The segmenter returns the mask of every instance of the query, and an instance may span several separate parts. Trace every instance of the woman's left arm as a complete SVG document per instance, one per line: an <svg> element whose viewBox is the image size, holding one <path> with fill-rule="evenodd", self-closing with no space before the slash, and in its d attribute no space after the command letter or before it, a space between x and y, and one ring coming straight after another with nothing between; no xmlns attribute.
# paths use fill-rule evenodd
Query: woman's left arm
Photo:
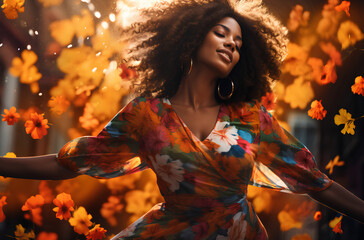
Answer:
<svg viewBox="0 0 364 240"><path fill-rule="evenodd" d="M332 209L341 213L357 220L364 224L364 201L359 198L339 184L334 181L329 187L324 190L316 192L309 193L308 195L315 200L324 205Z"/></svg>

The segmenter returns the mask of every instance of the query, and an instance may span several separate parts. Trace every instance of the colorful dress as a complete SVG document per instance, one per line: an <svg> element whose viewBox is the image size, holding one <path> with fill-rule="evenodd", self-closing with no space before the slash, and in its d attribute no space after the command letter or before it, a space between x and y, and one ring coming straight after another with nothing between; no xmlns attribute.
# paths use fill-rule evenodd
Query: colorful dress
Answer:
<svg viewBox="0 0 364 240"><path fill-rule="evenodd" d="M327 176L319 171L312 155L303 144L279 126L277 120L256 101L221 105L214 128L206 139L200 140L191 132L174 110L168 99L138 97L132 101L119 112L96 137L80 137L69 142L59 151L58 160L60 164L74 171L96 177L109 178L132 173L150 168L156 173L158 186L166 202L156 205L142 217L118 234L112 239L196 239L231 239L235 240L246 239L267 239L266 231L246 198L248 185L261 186L288 192L305 193L323 190L333 182Z"/></svg>

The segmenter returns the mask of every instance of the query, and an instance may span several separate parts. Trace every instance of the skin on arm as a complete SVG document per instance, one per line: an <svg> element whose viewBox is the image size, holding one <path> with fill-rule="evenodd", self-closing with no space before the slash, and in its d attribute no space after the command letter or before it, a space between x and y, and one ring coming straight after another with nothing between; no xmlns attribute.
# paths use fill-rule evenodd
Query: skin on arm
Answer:
<svg viewBox="0 0 364 240"><path fill-rule="evenodd" d="M29 179L46 180L57 180L73 178L78 176L79 174L73 172L61 166L57 161L57 154L50 154L48 155L34 156L30 157L26 157L8 158L0 157L0 176L8 177Z"/></svg>
<svg viewBox="0 0 364 240"><path fill-rule="evenodd" d="M339 184L334 181L329 187L322 191L310 193L308 195L315 200L324 205L334 210L350 217L357 220L362 223L364 223L364 201L359 198Z"/></svg>

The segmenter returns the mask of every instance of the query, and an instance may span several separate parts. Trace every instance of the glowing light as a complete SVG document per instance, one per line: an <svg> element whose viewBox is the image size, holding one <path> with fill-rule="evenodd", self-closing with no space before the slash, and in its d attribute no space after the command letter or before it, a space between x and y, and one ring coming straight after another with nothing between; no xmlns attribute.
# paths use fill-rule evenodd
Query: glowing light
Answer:
<svg viewBox="0 0 364 240"><path fill-rule="evenodd" d="M66 47L68 48L72 48L73 46L74 45L70 44Z"/></svg>
<svg viewBox="0 0 364 240"><path fill-rule="evenodd" d="M101 54L101 52L99 52L95 54L97 55L95 56L100 56Z"/></svg>
<svg viewBox="0 0 364 240"><path fill-rule="evenodd" d="M34 36L34 32L31 28L28 32L30 36Z"/></svg>
<svg viewBox="0 0 364 240"><path fill-rule="evenodd" d="M119 14L118 15L118 21L120 21L120 25L124 28L129 26L135 22L137 21L141 21L143 20L138 12L142 9L149 8L159 2L170 2L173 0L129 0L127 1L119 0L116 5Z"/></svg>
<svg viewBox="0 0 364 240"><path fill-rule="evenodd" d="M19 51L20 51L20 48L16 49Z"/></svg>
<svg viewBox="0 0 364 240"><path fill-rule="evenodd" d="M96 67L92 69L92 72L96 72L97 68L98 67Z"/></svg>
<svg viewBox="0 0 364 240"><path fill-rule="evenodd" d="M107 29L109 26L109 24L105 21L104 20L101 24L101 26L105 29Z"/></svg>
<svg viewBox="0 0 364 240"><path fill-rule="evenodd" d="M39 34L38 31L34 31L35 35L38 35Z"/></svg>
<svg viewBox="0 0 364 240"><path fill-rule="evenodd" d="M88 7L90 11L94 11L95 10L95 6L91 3L90 4L89 2Z"/></svg>
<svg viewBox="0 0 364 240"><path fill-rule="evenodd" d="M97 10L94 14L96 18L100 18L101 17L101 13L98 11Z"/></svg>
<svg viewBox="0 0 364 240"><path fill-rule="evenodd" d="M109 13L109 19L111 22L115 22L116 18L115 14L111 13L110 15Z"/></svg>
<svg viewBox="0 0 364 240"><path fill-rule="evenodd" d="M3 43L0 43L0 47L4 46L3 45Z"/></svg>
<svg viewBox="0 0 364 240"><path fill-rule="evenodd" d="M27 45L27 50L31 50L31 45Z"/></svg>
<svg viewBox="0 0 364 240"><path fill-rule="evenodd" d="M42 96L42 93L41 92L37 95Z"/></svg>
<svg viewBox="0 0 364 240"><path fill-rule="evenodd" d="M81 2L88 3L90 3L90 0L81 0Z"/></svg>

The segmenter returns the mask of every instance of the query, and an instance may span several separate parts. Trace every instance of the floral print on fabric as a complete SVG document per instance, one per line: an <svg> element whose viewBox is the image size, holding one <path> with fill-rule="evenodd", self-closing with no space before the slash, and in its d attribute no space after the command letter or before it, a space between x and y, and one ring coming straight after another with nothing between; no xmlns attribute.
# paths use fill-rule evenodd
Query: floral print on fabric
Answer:
<svg viewBox="0 0 364 240"><path fill-rule="evenodd" d="M58 159L60 164L74 171L96 177L109 178L132 173L150 168L156 173L158 186L166 202L156 205L139 219L114 237L113 240L128 239L261 239L267 239L266 232L250 203L246 199L248 184L284 191L303 193L313 191L319 191L329 186L332 181L324 174L319 171L312 155L299 141L279 126L278 122L257 102L221 105L214 128L205 140L199 141L174 110L168 99L138 97L133 100L116 115L96 137L87 136L75 139L66 144L59 152Z"/></svg>

